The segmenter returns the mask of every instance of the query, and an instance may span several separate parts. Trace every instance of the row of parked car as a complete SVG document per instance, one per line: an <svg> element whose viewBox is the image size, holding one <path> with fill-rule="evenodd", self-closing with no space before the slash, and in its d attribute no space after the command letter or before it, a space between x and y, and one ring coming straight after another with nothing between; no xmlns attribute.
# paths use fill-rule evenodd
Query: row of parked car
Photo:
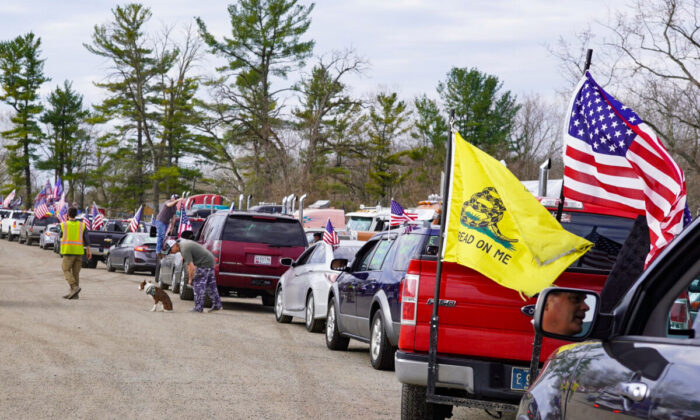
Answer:
<svg viewBox="0 0 700 420"><path fill-rule="evenodd" d="M336 247L320 242L310 244L299 220L285 214L222 210L200 218L186 235L204 245L214 254L217 285L222 296L261 297L263 305L273 306L276 322L288 323L295 317L303 319L308 332L322 332L329 350L346 350L351 339L369 343L369 361L375 369L394 369L402 385L402 418L447 418L455 405L469 405L497 411L519 410L518 418L580 418L590 415L617 419L622 412L630 418L686 418L700 415L695 402L698 389L689 373L700 373L700 344L691 295L700 296L700 266L695 255L700 247L700 227L696 221L639 279L621 288L607 288L606 293L617 293L617 306L600 310L605 282L634 226L635 215L609 209L571 204L565 207L561 220L565 228L596 243L593 250L573 264L557 281L557 286L586 291L592 297L586 333L576 336L557 336L541 329L542 302L532 299L524 302L518 293L502 287L470 269L453 263L443 263L434 394L427 397L430 335L440 232L438 226L378 233L366 242L344 240ZM144 232L121 236L111 245L102 242L108 269L134 270L138 252L152 253L153 233ZM170 288L184 300L193 299L180 255L168 255L153 268L158 284L165 289ZM545 365L536 382L530 381L529 371L534 335L531 317L521 310L537 303L534 324L544 338L538 362ZM568 342L585 340L589 335L600 340L599 344L556 348ZM670 398L667 389L672 389L677 411L657 398ZM645 368L647 362L662 370Z"/></svg>

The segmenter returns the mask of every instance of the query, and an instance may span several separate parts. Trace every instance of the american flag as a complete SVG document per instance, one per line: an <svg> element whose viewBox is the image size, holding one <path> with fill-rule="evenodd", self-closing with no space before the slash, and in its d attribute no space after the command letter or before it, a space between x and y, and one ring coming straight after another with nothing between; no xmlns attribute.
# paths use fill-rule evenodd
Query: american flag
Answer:
<svg viewBox="0 0 700 420"><path fill-rule="evenodd" d="M142 210L143 206L140 206L138 210L136 212L134 216L130 221L129 226L129 232L137 232L139 227L142 215Z"/></svg>
<svg viewBox="0 0 700 420"><path fill-rule="evenodd" d="M581 262L584 266L602 270L611 270L623 245L605 236L599 234L596 227L589 234L585 236L586 239L594 243L594 247L581 257Z"/></svg>
<svg viewBox="0 0 700 420"><path fill-rule="evenodd" d="M400 204L393 200L391 200L390 211L391 209L390 222L390 226L398 226L404 223L414 221L418 218L416 213L410 213L405 211Z"/></svg>
<svg viewBox="0 0 700 420"><path fill-rule="evenodd" d="M49 180L47 180L46 184L40 192L36 196L34 201L35 207L43 200L47 199L49 197L47 196L51 194L51 185Z"/></svg>
<svg viewBox="0 0 700 420"><path fill-rule="evenodd" d="M595 82L587 71L576 89L572 99L564 133L565 143L564 196L579 201L645 214L649 228L651 248L646 261L647 266L669 242L682 230L684 211L686 207L686 187L683 171L674 161L651 128L635 113L606 92Z"/></svg>
<svg viewBox="0 0 700 420"><path fill-rule="evenodd" d="M62 195L63 191L62 181L60 177L58 175L56 183L53 189L52 195L52 199L54 200L58 200Z"/></svg>
<svg viewBox="0 0 700 420"><path fill-rule="evenodd" d="M91 215L87 212L86 212L83 214L82 221L85 225L85 228L88 230L92 230L92 224Z"/></svg>
<svg viewBox="0 0 700 420"><path fill-rule="evenodd" d="M49 209L45 199L42 198L38 205L35 208L35 209L34 213L35 217L40 219L45 217L48 212L49 214Z"/></svg>
<svg viewBox="0 0 700 420"><path fill-rule="evenodd" d="M60 222L62 223L66 221L67 219L68 208L68 204L67 203L63 203L58 209L57 213L57 217Z"/></svg>
<svg viewBox="0 0 700 420"><path fill-rule="evenodd" d="M102 227L104 223L104 219L103 215L99 212L95 203L93 201L92 212L92 230L98 230Z"/></svg>
<svg viewBox="0 0 700 420"><path fill-rule="evenodd" d="M323 242L327 243L333 246L339 245L340 241L336 231L335 231L329 218L327 222L325 230L323 234Z"/></svg>
<svg viewBox="0 0 700 420"><path fill-rule="evenodd" d="M180 205L180 213L181 211L180 221L178 229L178 237L180 237L182 233L183 232L189 230L191 231L192 229L190 221L187 215L186 216L185 204L181 200Z"/></svg>
<svg viewBox="0 0 700 420"><path fill-rule="evenodd" d="M15 190L13 189L11 193L5 198L2 204L2 207L6 208L10 207L10 205L15 196Z"/></svg>

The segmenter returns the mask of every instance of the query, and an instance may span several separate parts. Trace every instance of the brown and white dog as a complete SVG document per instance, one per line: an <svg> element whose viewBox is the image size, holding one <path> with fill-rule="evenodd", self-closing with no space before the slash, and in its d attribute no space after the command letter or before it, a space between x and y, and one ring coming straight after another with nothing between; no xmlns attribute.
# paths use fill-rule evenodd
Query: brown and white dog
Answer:
<svg viewBox="0 0 700 420"><path fill-rule="evenodd" d="M167 312L171 312L173 308L172 302L168 295L160 288L156 287L154 283L147 283L144 279L139 286L139 290L145 290L146 294L152 296L154 300L154 305L151 311L156 311L159 303L160 303L162 308L161 310Z"/></svg>

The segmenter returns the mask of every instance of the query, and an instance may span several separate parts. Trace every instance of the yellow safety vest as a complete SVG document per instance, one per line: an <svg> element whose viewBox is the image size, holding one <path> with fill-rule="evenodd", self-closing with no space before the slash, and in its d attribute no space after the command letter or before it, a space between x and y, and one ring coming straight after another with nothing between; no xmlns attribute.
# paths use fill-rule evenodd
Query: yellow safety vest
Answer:
<svg viewBox="0 0 700 420"><path fill-rule="evenodd" d="M77 221L67 221L62 223L61 224L62 233L61 242L61 246L60 250L62 255L83 255L84 253L83 234L85 225L81 222Z"/></svg>

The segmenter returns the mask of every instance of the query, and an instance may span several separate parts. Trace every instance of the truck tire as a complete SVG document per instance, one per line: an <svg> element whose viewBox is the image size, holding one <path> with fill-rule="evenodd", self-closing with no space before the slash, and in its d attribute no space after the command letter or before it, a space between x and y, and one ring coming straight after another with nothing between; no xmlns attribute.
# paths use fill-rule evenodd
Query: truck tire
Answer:
<svg viewBox="0 0 700 420"><path fill-rule="evenodd" d="M328 349L333 350L347 350L349 343L349 338L343 336L339 333L335 305L335 298L333 297L329 302L326 322L325 341Z"/></svg>
<svg viewBox="0 0 700 420"><path fill-rule="evenodd" d="M261 295L262 302L263 306L267 306L272 307L270 306L275 306L275 297L274 295L270 295L265 293Z"/></svg>
<svg viewBox="0 0 700 420"><path fill-rule="evenodd" d="M175 270L172 270L171 278L171 282L172 292L175 294L179 294L180 288L180 283L179 279L176 278L176 275Z"/></svg>
<svg viewBox="0 0 700 420"><path fill-rule="evenodd" d="M276 290L275 297L275 318L278 323L290 323L293 317L286 315L282 313L284 307L283 302L282 286L278 286Z"/></svg>
<svg viewBox="0 0 700 420"><path fill-rule="evenodd" d="M452 406L439 404L428 403L426 400L426 387L417 386L415 385L403 384L401 398L401 420L421 420L425 419L432 420L443 420L452 416Z"/></svg>
<svg viewBox="0 0 700 420"><path fill-rule="evenodd" d="M32 246L33 241L31 237L27 236L25 240L25 244L28 246Z"/></svg>
<svg viewBox="0 0 700 420"><path fill-rule="evenodd" d="M318 332L322 331L323 326L323 320L317 319L315 317L315 305L313 292L309 292L306 302L305 319L305 326L308 332Z"/></svg>
<svg viewBox="0 0 700 420"><path fill-rule="evenodd" d="M181 300L194 300L194 296L193 289L186 284L185 276L181 276L180 285L180 292L179 296Z"/></svg>
<svg viewBox="0 0 700 420"><path fill-rule="evenodd" d="M98 261L96 257L93 256L92 258L88 260L87 264L87 268L95 269L97 266Z"/></svg>
<svg viewBox="0 0 700 420"><path fill-rule="evenodd" d="M377 310L372 319L370 331L370 361L373 368L379 370L392 370L394 367L394 355L396 350L389 341L386 335L386 330L384 326L384 321L381 309Z"/></svg>

